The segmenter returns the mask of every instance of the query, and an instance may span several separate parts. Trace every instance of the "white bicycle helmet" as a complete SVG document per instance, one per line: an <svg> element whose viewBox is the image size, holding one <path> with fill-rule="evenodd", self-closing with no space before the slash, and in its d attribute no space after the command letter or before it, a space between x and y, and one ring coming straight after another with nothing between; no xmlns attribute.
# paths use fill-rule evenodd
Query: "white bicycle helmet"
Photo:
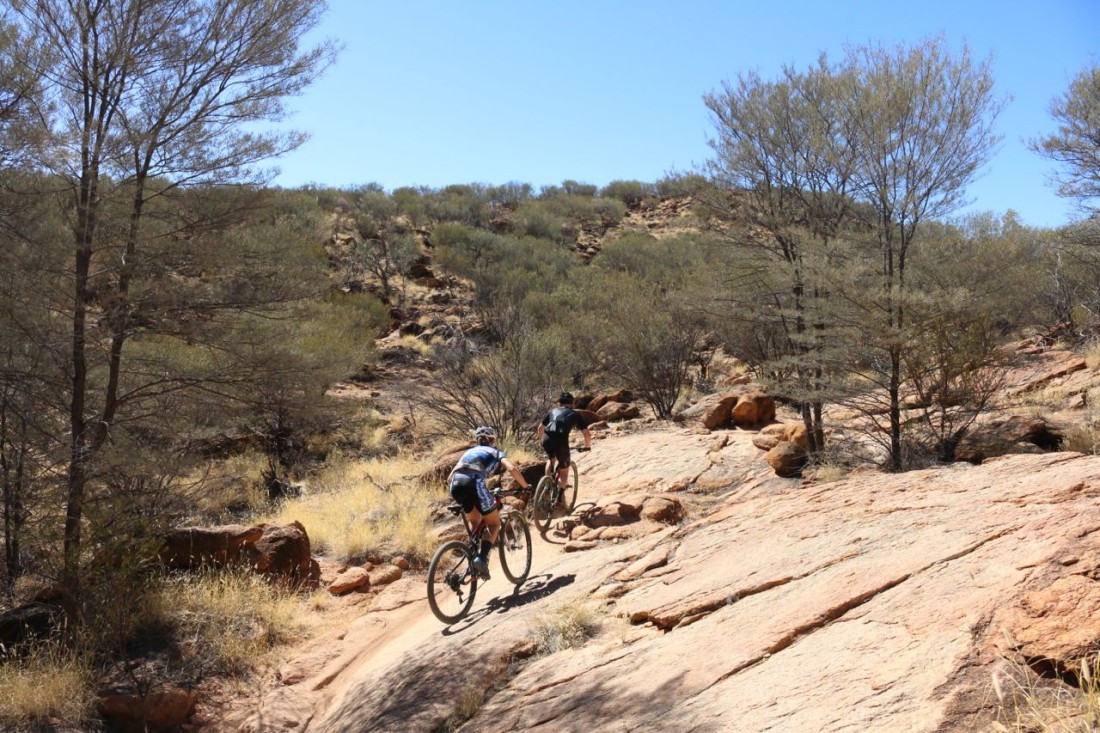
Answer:
<svg viewBox="0 0 1100 733"><path fill-rule="evenodd" d="M495 440L497 437L497 433L492 427L486 426L482 426L474 429L474 436L479 442L482 440Z"/></svg>

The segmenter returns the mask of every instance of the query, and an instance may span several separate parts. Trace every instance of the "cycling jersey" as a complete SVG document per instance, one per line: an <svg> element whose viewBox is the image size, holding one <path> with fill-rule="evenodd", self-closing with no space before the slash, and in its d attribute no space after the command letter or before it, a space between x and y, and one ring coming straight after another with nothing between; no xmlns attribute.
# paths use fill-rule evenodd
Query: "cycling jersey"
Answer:
<svg viewBox="0 0 1100 733"><path fill-rule="evenodd" d="M567 406L560 406L550 410L542 420L545 434L564 436L566 440L573 428L587 428L587 422L576 410Z"/></svg>
<svg viewBox="0 0 1100 733"><path fill-rule="evenodd" d="M459 459L453 471L473 476L483 482L485 478L495 472L501 461L505 456L504 452L492 446L482 445L468 449Z"/></svg>
<svg viewBox="0 0 1100 733"><path fill-rule="evenodd" d="M491 512L495 507L495 500L488 491L485 482L486 478L494 473L505 455L504 451L488 445L471 447L461 456L452 472L449 489L453 498L463 506L464 511L469 512L476 504L483 515Z"/></svg>

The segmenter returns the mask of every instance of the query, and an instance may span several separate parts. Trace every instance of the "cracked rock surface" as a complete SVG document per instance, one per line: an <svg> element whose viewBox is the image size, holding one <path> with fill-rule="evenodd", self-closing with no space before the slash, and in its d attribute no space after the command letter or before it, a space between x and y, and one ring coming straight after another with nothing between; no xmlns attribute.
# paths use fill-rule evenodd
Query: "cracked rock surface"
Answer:
<svg viewBox="0 0 1100 733"><path fill-rule="evenodd" d="M752 443L753 431L730 430L726 441L681 427L659 427L602 439L581 459L581 503L602 506L620 497L673 492L685 507L682 522L598 540L586 552L561 552L569 537L552 531L536 541L532 577L516 591L498 575L479 592L469 618L445 628L428 611L420 578L407 578L392 591L406 595L372 611L320 653L314 669L301 665L244 716L225 723L225 730L368 731L437 731L456 724L461 731L985 731L994 717L990 679L1006 657L1067 656L1051 663L1072 668L1071 655L1100 643L1100 534L1100 458L1071 453L1007 456L976 466L960 464L902 474L859 472L833 483L804 486L797 479L776 479ZM580 647L544 654L534 648L532 628L539 617L570 601L590 604L601 630ZM485 690L484 699L461 718L453 716L468 690ZM1067 624L1050 620L1057 613L1067 614Z"/></svg>

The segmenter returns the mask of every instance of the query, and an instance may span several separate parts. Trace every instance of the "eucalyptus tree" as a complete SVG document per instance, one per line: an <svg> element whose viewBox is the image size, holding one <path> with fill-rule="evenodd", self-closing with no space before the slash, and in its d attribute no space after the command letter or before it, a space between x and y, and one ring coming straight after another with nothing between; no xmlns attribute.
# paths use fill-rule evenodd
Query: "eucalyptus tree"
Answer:
<svg viewBox="0 0 1100 733"><path fill-rule="evenodd" d="M965 190L1000 143L993 125L1004 103L996 94L989 60L976 61L966 46L953 55L940 37L909 47L864 46L849 50L843 65L856 79L847 103L857 155L853 194L864 206L857 209L878 253L878 287L868 291L885 328L877 350L882 358L873 360L867 376L886 390L890 465L895 470L902 468L901 396L907 320L906 306L907 266L924 224L951 214L965 204Z"/></svg>
<svg viewBox="0 0 1100 733"><path fill-rule="evenodd" d="M1051 102L1050 114L1058 124L1057 131L1032 142L1032 149L1061 165L1061 171L1055 175L1058 194L1077 201L1086 211L1097 214L1097 206L1091 202L1100 197L1100 65L1082 68L1065 93Z"/></svg>
<svg viewBox="0 0 1100 733"><path fill-rule="evenodd" d="M803 72L786 66L775 81L765 81L755 71L741 75L736 84L723 83L723 90L704 97L717 133L710 143L716 154L706 168L720 195L703 198L707 207L725 217L739 220L748 226L734 231L732 241L744 247L749 258L759 260L758 276L737 309L753 314L760 327L784 335L770 355L770 370L789 380L787 388L798 399L812 453L824 447L823 407L832 394L829 340L837 336L827 333L827 317L822 309L827 304L828 278L814 276L821 262L835 260L842 251L839 240L844 222L850 215L856 156L844 101L851 95L852 75L831 67L823 55L815 66ZM745 203L722 192L742 189Z"/></svg>
<svg viewBox="0 0 1100 733"><path fill-rule="evenodd" d="M212 343L217 313L259 312L273 303L301 298L302 292L281 281L266 245L247 246L230 256L239 239L218 237L257 204L248 185L266 181L265 162L302 144L303 135L260 124L283 120L285 99L305 89L331 61L335 49L327 43L303 49L302 37L317 25L326 5L318 0L10 0L14 22L38 53L10 55L7 61L40 78L46 97L42 109L51 147L44 158L67 233L67 242L44 241L37 244L67 250L67 272L47 273L58 293L51 312L64 315L66 348L51 347L67 383L63 393L65 423L58 440L67 445L64 466L64 553L62 577L74 590L78 585L87 492L96 460L128 422L165 410L165 398L182 390L212 389L232 376L198 372L177 374L156 365L156 336L186 344ZM220 249L225 272L209 269ZM139 358L130 358L134 344L144 340ZM202 191L229 195L204 197Z"/></svg>
<svg viewBox="0 0 1100 733"><path fill-rule="evenodd" d="M1053 240L1051 250L1055 261L1053 291L1059 297L1059 321L1078 334L1091 328L1094 334L1100 319L1100 289L1097 285L1100 271L1100 176L1100 65L1082 68L1065 93L1051 102L1049 113L1058 124L1057 131L1031 142L1031 149L1060 165L1053 177L1059 195L1075 201L1084 217L1065 226Z"/></svg>
<svg viewBox="0 0 1100 733"><path fill-rule="evenodd" d="M707 169L725 203L725 218L747 223L732 235L760 264L751 307L766 313L786 338L775 343L774 364L790 366L777 372L793 377L814 448L820 448L822 401L844 397L845 372L860 372L887 395L885 435L891 467L902 467L900 398L906 333L906 265L922 224L957 210L967 186L999 142L991 127L1003 103L995 96L988 62L975 62L965 46L957 56L950 53L941 39L931 39L909 48L854 47L835 65L823 57L805 73L785 68L774 82L750 73L705 98L717 131Z"/></svg>

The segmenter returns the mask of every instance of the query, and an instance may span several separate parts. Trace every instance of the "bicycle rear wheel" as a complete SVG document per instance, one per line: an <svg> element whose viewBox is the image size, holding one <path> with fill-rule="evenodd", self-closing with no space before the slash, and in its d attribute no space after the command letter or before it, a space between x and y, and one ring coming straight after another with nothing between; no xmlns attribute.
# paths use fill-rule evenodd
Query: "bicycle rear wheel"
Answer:
<svg viewBox="0 0 1100 733"><path fill-rule="evenodd" d="M469 612L476 594L478 579L471 566L471 554L467 543L457 540L451 540L439 546L428 567L427 588L429 605L433 613L440 621L450 624L459 621Z"/></svg>
<svg viewBox="0 0 1100 733"><path fill-rule="evenodd" d="M569 472L569 484L563 488L561 499L561 504L566 514L570 513L575 507L579 490L579 473L575 462L571 462Z"/></svg>
<svg viewBox="0 0 1100 733"><path fill-rule="evenodd" d="M555 502L555 488L553 478L544 475L539 481L534 494L532 515L536 526L540 533L545 533L549 528Z"/></svg>
<svg viewBox="0 0 1100 733"><path fill-rule="evenodd" d="M522 584L527 578L531 569L532 553L532 547L530 530L522 514L518 512L511 512L502 524L498 541L501 567L506 577L516 585Z"/></svg>

